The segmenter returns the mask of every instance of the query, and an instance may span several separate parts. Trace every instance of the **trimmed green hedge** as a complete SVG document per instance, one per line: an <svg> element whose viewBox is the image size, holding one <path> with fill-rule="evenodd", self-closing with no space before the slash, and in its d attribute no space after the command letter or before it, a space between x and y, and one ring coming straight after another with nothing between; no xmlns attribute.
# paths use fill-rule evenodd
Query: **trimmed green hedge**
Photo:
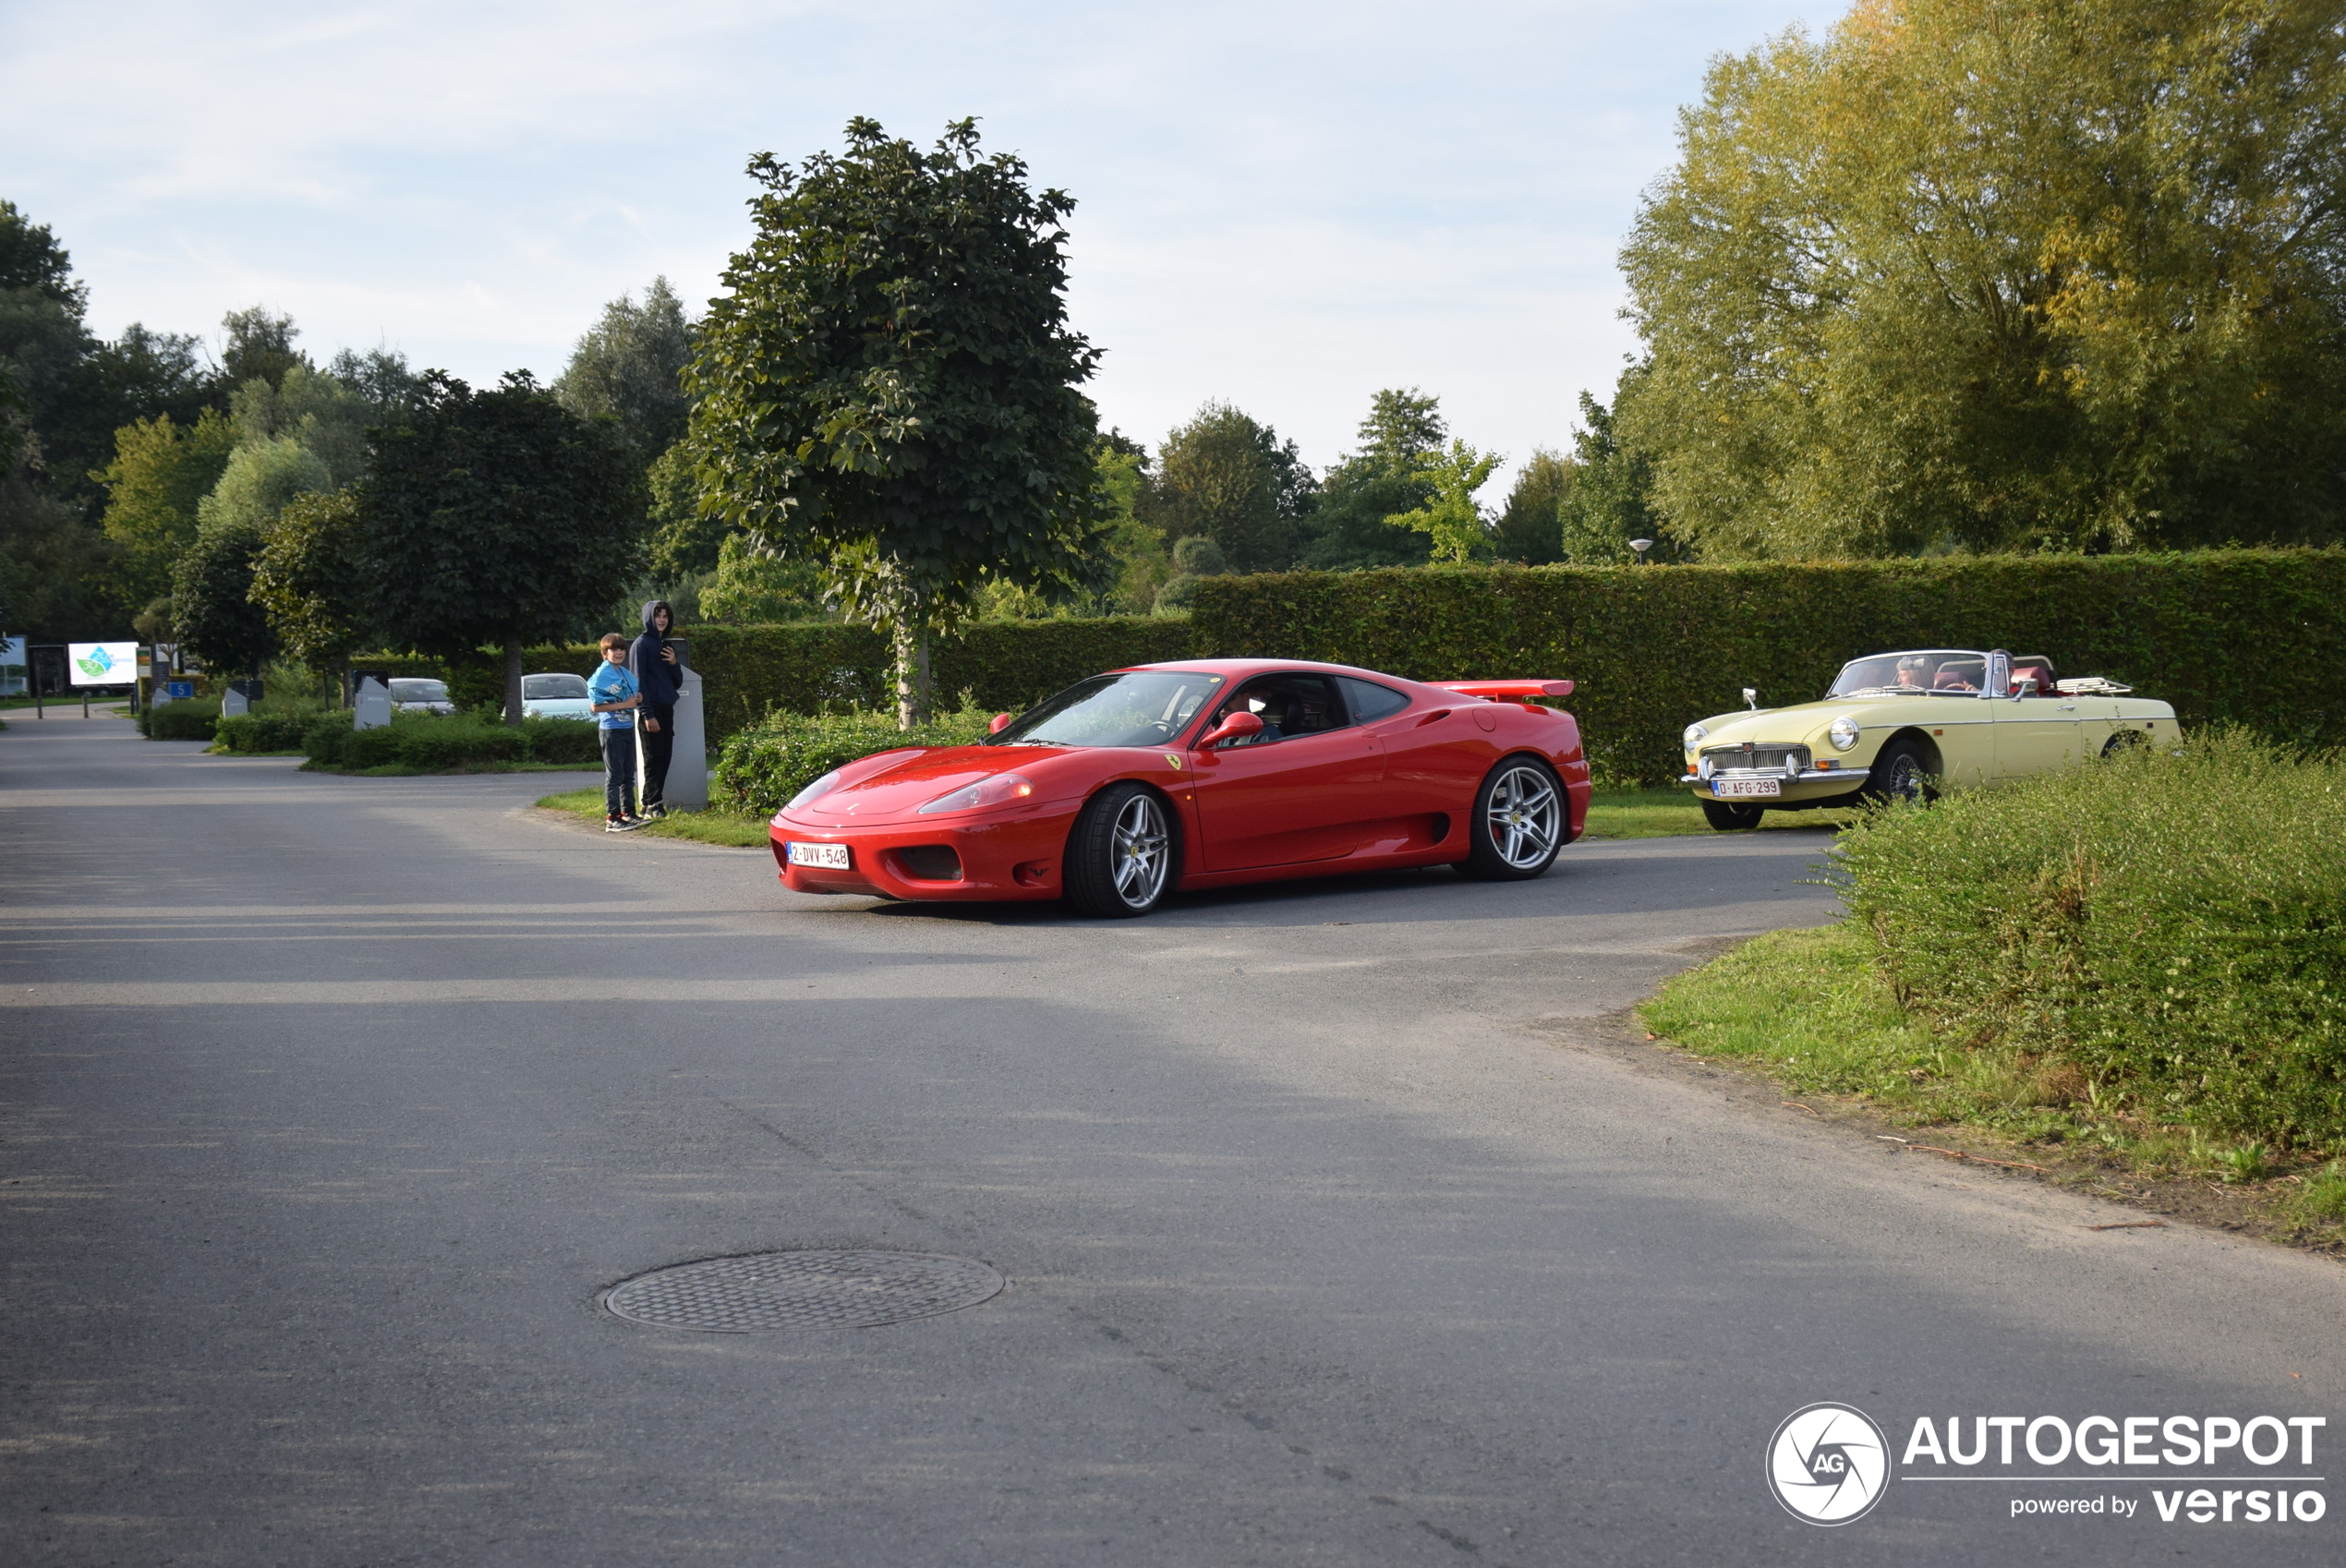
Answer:
<svg viewBox="0 0 2346 1568"><path fill-rule="evenodd" d="M1868 563L1499 569L1440 568L1206 578L1200 583L1192 620L1196 647L1223 655L1324 659L1427 680L1533 676L1573 679L1578 687L1567 705L1580 720L1599 775L1614 782L1667 780L1683 769L1679 735L1689 721L1741 706L1740 688L1756 687L1765 706L1820 697L1842 664L1866 653L1912 646L1999 647L2050 657L2062 675L2105 675L2173 705L2187 723L2230 720L2277 739L2346 743L2346 551L2321 551L2230 550L2163 555L1984 557Z"/></svg>
<svg viewBox="0 0 2346 1568"><path fill-rule="evenodd" d="M317 718L309 722L299 742L308 757L308 766L322 770L355 772L393 764L427 771L447 771L498 763L531 762L600 766L596 726L574 719L530 718L517 729L471 714L394 713L390 725L357 731L347 711Z"/></svg>
<svg viewBox="0 0 2346 1568"><path fill-rule="evenodd" d="M192 740L212 741L221 718L219 699L200 697L187 700L151 705L141 709L138 717L138 727L147 738L157 740Z"/></svg>

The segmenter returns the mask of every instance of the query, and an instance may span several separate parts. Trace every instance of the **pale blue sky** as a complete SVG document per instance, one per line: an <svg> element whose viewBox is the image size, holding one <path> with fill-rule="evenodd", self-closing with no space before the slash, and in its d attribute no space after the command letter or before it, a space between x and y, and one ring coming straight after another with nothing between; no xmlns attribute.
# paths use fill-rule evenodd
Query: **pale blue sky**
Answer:
<svg viewBox="0 0 2346 1568"><path fill-rule="evenodd" d="M592 3L164 4L151 0L11 0L0 8L0 192L58 232L91 287L93 325L214 332L224 311L259 301L294 314L313 354L382 343L478 381L520 366L551 376L604 301L664 272L697 305L746 235L746 155L832 148L853 114L925 140L960 115L1074 197L1072 314L1107 356L1094 391L1106 420L1152 441L1210 396L1233 402L1298 440L1315 468L1338 457L1375 388L1413 384L1440 395L1457 433L1518 462L1534 443L1564 444L1581 387L1607 390L1632 344L1614 255L1639 193L1672 160L1675 109L1697 92L1707 60L1798 23L1820 29L1843 9L1784 0L1670 0L1658 4L1233 4Z"/></svg>

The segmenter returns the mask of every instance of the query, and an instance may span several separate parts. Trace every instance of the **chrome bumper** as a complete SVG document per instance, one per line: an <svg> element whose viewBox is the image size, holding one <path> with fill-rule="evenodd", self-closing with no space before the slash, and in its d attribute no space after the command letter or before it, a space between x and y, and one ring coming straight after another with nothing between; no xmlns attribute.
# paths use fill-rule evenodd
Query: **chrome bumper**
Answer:
<svg viewBox="0 0 2346 1568"><path fill-rule="evenodd" d="M1682 776L1681 785L1699 789L1716 779L1742 781L1763 779L1773 779L1784 784L1845 781L1854 789L1861 786L1868 777L1868 770L1851 768L1812 769L1795 772L1775 770L1717 770L1707 776L1691 773Z"/></svg>

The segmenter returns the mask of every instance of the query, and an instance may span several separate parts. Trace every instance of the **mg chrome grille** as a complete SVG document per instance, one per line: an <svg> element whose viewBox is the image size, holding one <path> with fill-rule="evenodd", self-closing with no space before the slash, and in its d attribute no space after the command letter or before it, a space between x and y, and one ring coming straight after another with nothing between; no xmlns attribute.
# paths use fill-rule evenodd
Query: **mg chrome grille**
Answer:
<svg viewBox="0 0 2346 1568"><path fill-rule="evenodd" d="M1762 774L1797 774L1809 768L1811 753L1807 745L1746 742L1706 747L1699 754L1708 774L1758 773Z"/></svg>

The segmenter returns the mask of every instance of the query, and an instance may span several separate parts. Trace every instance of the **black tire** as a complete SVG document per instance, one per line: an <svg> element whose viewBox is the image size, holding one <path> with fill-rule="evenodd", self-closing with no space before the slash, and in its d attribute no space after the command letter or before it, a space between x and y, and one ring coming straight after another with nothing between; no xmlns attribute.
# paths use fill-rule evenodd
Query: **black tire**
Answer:
<svg viewBox="0 0 2346 1568"><path fill-rule="evenodd" d="M1065 899L1082 913L1100 918L1127 918L1148 914L1163 901L1178 878L1179 845L1175 815L1162 797L1142 784L1129 782L1106 788L1088 801L1070 836L1065 857L1063 881Z"/></svg>
<svg viewBox="0 0 2346 1568"><path fill-rule="evenodd" d="M2129 754L2145 748L2148 743L2148 736L2141 730L2124 730L2112 734L2098 755L2105 759L2113 758L2122 754Z"/></svg>
<svg viewBox="0 0 2346 1568"><path fill-rule="evenodd" d="M1482 880L1522 880L1544 874L1564 844L1568 828L1568 809L1563 789L1549 766L1536 757L1519 755L1504 758L1480 785L1469 824L1469 854L1457 868L1462 875Z"/></svg>
<svg viewBox="0 0 2346 1568"><path fill-rule="evenodd" d="M1937 797L1934 784L1935 764L1926 747L1910 738L1892 741L1876 757L1862 794L1875 802L1905 800L1920 805Z"/></svg>
<svg viewBox="0 0 2346 1568"><path fill-rule="evenodd" d="M1715 830L1731 831L1755 829L1760 826L1765 809L1760 805L1711 800L1699 800L1699 803L1710 826Z"/></svg>

